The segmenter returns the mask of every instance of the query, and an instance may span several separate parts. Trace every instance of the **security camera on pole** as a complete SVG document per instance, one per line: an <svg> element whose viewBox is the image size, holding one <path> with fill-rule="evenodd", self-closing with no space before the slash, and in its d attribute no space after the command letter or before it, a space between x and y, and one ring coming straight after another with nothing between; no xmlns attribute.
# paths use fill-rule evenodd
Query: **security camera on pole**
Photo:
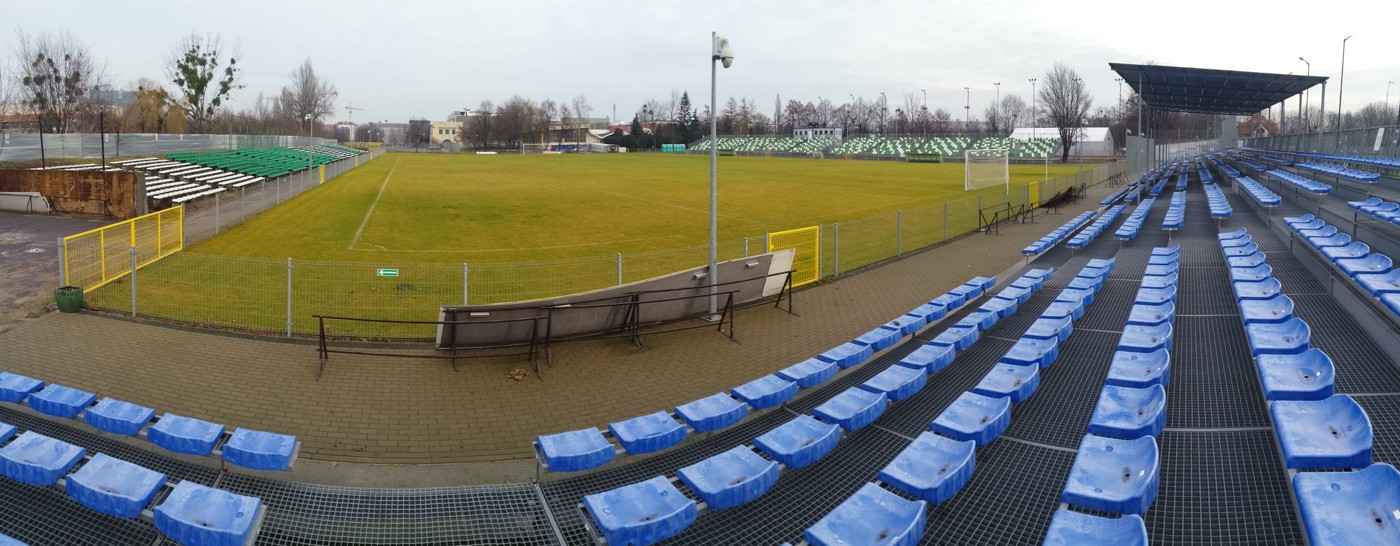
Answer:
<svg viewBox="0 0 1400 546"><path fill-rule="evenodd" d="M715 61L720 61L726 69L731 66L734 58L728 39L721 37L712 31L712 68L711 89L710 188L709 219L709 254L708 281L710 288L710 295L708 309L710 319L717 319L717 161L717 88L716 84L717 68Z"/></svg>

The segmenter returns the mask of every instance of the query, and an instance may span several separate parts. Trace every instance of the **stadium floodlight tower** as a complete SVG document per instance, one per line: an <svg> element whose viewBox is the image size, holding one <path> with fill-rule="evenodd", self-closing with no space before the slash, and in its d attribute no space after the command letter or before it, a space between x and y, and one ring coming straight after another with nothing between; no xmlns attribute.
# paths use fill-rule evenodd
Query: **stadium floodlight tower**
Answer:
<svg viewBox="0 0 1400 546"><path fill-rule="evenodd" d="M717 314L717 287L718 283L717 266L717 108L717 68L716 61L721 62L726 69L732 65L734 57L727 38L722 38L712 31L712 69L711 88L710 191L709 214L709 249L708 282L711 290L708 305L708 315L713 321Z"/></svg>

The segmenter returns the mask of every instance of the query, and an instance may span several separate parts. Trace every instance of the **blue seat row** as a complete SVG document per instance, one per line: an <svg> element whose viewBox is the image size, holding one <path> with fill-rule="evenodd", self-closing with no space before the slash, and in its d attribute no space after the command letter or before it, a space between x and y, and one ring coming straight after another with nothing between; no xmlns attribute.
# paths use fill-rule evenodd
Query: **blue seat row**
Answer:
<svg viewBox="0 0 1400 546"><path fill-rule="evenodd" d="M993 277L976 277L946 293L848 342L772 374L764 376L734 388L727 393L718 393L675 407L674 413L662 411L608 424L607 433L595 427L538 436L533 446L539 468L557 472L574 472L595 469L612 461L621 453L636 455L655 452L671 448L685 440L690 434L717 431L739 423L752 411L763 410L788 402L801 389L812 388L834 377L838 371L866 362L874 353L888 348L976 298L996 283ZM860 394L840 399L839 404L864 403L861 407L872 409L875 405L871 400L856 400ZM1050 276L1049 270L1034 270L1044 277ZM1038 290L1044 278L1033 286ZM617 441L618 448L609 438Z"/></svg>
<svg viewBox="0 0 1400 546"><path fill-rule="evenodd" d="M1181 173L1178 175L1175 187L1175 192L1183 192L1188 189L1189 175L1187 169L1183 168Z"/></svg>
<svg viewBox="0 0 1400 546"><path fill-rule="evenodd" d="M1377 197L1372 197L1361 201L1348 201L1348 207L1358 211L1372 216L1378 219L1395 225L1400 226L1400 203L1393 202L1384 200Z"/></svg>
<svg viewBox="0 0 1400 546"><path fill-rule="evenodd" d="M1314 194L1321 195L1327 195L1332 192L1333 186L1284 170L1269 170L1267 174L1277 179Z"/></svg>
<svg viewBox="0 0 1400 546"><path fill-rule="evenodd" d="M1169 201L1168 209L1162 223L1162 229L1168 231L1175 231L1181 229L1184 224L1186 209L1186 194L1180 189L1172 195Z"/></svg>
<svg viewBox="0 0 1400 546"><path fill-rule="evenodd" d="M225 461L248 469L277 471L290 469L295 461L301 444L294 436L242 428L227 433L224 425L169 413L156 418L154 409L111 398L98 399L96 394L57 384L46 384L40 380L8 372L0 372L0 402L26 403L33 409L45 414L68 419L80 419L90 426L104 432L126 436L144 436L153 444L176 453L205 456L217 454Z"/></svg>
<svg viewBox="0 0 1400 546"><path fill-rule="evenodd" d="M1233 209L1223 191L1216 184L1206 184L1203 186L1212 218L1219 219L1225 219L1232 216Z"/></svg>
<svg viewBox="0 0 1400 546"><path fill-rule="evenodd" d="M1179 245L1154 249L1107 376L1060 500L1070 507L1119 514L1111 517L1074 511L1067 507L1057 510L1043 543L1047 545L1107 544L1145 545L1149 542L1142 516L1154 501L1160 484L1160 466L1156 437L1165 428L1167 365L1175 313L1174 299L1179 263ZM1162 289L1170 289L1172 297L1165 297Z"/></svg>
<svg viewBox="0 0 1400 546"><path fill-rule="evenodd" d="M1353 169L1337 165L1318 163L1299 163L1295 166L1302 168L1334 176L1340 178L1345 178L1354 181L1366 183L1377 183L1380 179L1380 174L1373 172Z"/></svg>
<svg viewBox="0 0 1400 546"><path fill-rule="evenodd" d="M1250 160L1241 158L1237 158L1238 162L1242 164L1257 173L1265 172L1269 169L1265 164Z"/></svg>
<svg viewBox="0 0 1400 546"><path fill-rule="evenodd" d="M1258 368L1266 400L1287 468L1298 472L1293 479L1293 488L1310 543L1317 545L1397 543L1400 531L1385 518L1400 506L1400 472L1385 463L1372 464L1373 429L1365 410L1351 396L1333 393L1334 370L1331 360L1319 349L1310 347L1310 332L1305 322L1292 315L1292 302L1280 292L1276 279L1272 283L1262 288L1242 289L1236 285L1237 300ZM1219 235L1223 250L1248 246L1250 236L1242 229ZM1292 226L1310 223L1302 218L1285 219ZM1352 472L1310 470L1360 469Z"/></svg>
<svg viewBox="0 0 1400 546"><path fill-rule="evenodd" d="M1400 318L1400 271L1394 268L1393 260L1387 255L1372 251L1367 244L1352 240L1347 234L1338 232L1337 228L1310 214L1297 217L1285 217L1285 223L1336 268L1347 276L1362 290L1374 298L1391 313Z"/></svg>
<svg viewBox="0 0 1400 546"><path fill-rule="evenodd" d="M1092 223L1086 228L1078 233L1065 244L1067 248L1079 249L1084 248L1115 222L1127 205L1119 204L1109 208Z"/></svg>
<svg viewBox="0 0 1400 546"><path fill-rule="evenodd" d="M1199 177L1203 184L1211 184L1214 182L1214 178L1204 161L1199 156L1195 160Z"/></svg>
<svg viewBox="0 0 1400 546"><path fill-rule="evenodd" d="M1022 254L1029 256L1037 255L1052 248L1068 237L1094 217L1095 213L1091 211L1087 211L1076 216L1060 227L1050 232L1022 250Z"/></svg>
<svg viewBox="0 0 1400 546"><path fill-rule="evenodd" d="M167 489L167 475L100 453L89 456L85 448L31 431L19 433L17 427L0 422L0 473L9 479L35 486L56 487L63 490L75 501L89 509L118 518L146 518L145 511L160 492L169 491L151 511L151 520L157 530L175 542L192 546L219 546L251 544L258 534L265 511L260 499L183 481Z"/></svg>
<svg viewBox="0 0 1400 546"><path fill-rule="evenodd" d="M1289 153L1295 156L1316 159L1384 168L1400 168L1400 158L1390 157L1391 158L1381 157L1357 156L1334 154L1308 153L1298 152L1284 152Z"/></svg>
<svg viewBox="0 0 1400 546"><path fill-rule="evenodd" d="M1242 177L1242 175L1237 169L1214 158L1211 159L1216 168L1220 169L1225 176L1233 179Z"/></svg>
<svg viewBox="0 0 1400 546"><path fill-rule="evenodd" d="M1146 217L1155 203L1156 198L1145 198L1136 206L1134 210L1115 232L1114 237L1119 240L1131 240L1135 239Z"/></svg>
<svg viewBox="0 0 1400 546"><path fill-rule="evenodd" d="M1273 207L1281 204L1281 199L1276 193L1249 177L1245 176L1236 179L1236 181L1256 202L1265 207Z"/></svg>
<svg viewBox="0 0 1400 546"><path fill-rule="evenodd" d="M811 415L801 415L755 438L752 446L740 446L678 470L676 481L662 476L583 497L589 528L612 544L647 545L672 537L692 525L702 510L733 508L764 495L777 481L784 468L800 468L815 463L836 448L843 431L856 431L876 420L891 403L909 397L925 385L928 377L949 365L965 336L954 339L939 336L860 385L846 390L813 409ZM845 537L854 544L864 543L881 532L915 539L922 536L927 500L908 501L872 482L804 533L810 543L831 544L834 537ZM927 434L916 439L905 451L920 456L900 456L880 473L895 488L938 503L955 493L972 476L973 444ZM1050 279L1054 271L1034 268L998 292L989 302L948 330L970 327L974 333L992 326L1007 308L990 307L997 299L1021 304ZM930 462L932 456L941 461L957 461L960 466L952 471ZM696 501L676 487L679 480L705 504ZM989 288L981 277L971 282L981 291ZM845 518L847 514L864 513L858 518Z"/></svg>

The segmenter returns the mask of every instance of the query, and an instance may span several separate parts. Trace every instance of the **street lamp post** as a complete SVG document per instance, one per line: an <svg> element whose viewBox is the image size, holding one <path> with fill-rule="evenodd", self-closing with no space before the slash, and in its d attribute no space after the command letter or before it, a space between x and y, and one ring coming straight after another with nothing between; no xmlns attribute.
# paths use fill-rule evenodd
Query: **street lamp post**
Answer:
<svg viewBox="0 0 1400 546"><path fill-rule="evenodd" d="M1036 129L1038 129L1038 122L1036 108L1036 98L1035 85L1038 79L1034 78L1027 79L1031 83L1032 89L1032 97L1033 101L1032 116L1032 133L1031 138L1039 138Z"/></svg>
<svg viewBox="0 0 1400 546"><path fill-rule="evenodd" d="M709 223L709 249L708 282L710 289L710 296L708 304L709 317L714 320L717 314L717 286L718 282L717 267L717 116L716 112L717 102L717 60L726 68L731 67L734 57L728 40L712 32L712 62L711 95L710 182Z"/></svg>
<svg viewBox="0 0 1400 546"><path fill-rule="evenodd" d="M880 134L883 138L885 135L885 128L887 113L887 101L886 92L880 92L881 100L881 105L880 116L881 114Z"/></svg>
<svg viewBox="0 0 1400 546"><path fill-rule="evenodd" d="M1354 36L1350 35L1342 40L1342 50L1341 65L1338 92L1338 107L1337 112L1338 118L1337 131L1344 129L1344 123L1343 96L1345 76L1345 61L1347 41Z"/></svg>
<svg viewBox="0 0 1400 546"><path fill-rule="evenodd" d="M1301 114L1305 131L1311 132L1310 124L1308 122L1308 118L1310 106L1310 94L1311 84L1308 89L1304 91L1303 95L1307 97L1308 101L1306 105L1302 107ZM1305 63L1307 67L1306 75L1310 77L1310 63L1300 55L1299 60ZM1300 95L1300 106L1305 97L1301 96Z"/></svg>
<svg viewBox="0 0 1400 546"><path fill-rule="evenodd" d="M923 138L927 139L927 120L925 119L927 115L927 96L926 89L921 89L923 96L923 101L921 109L921 114L920 125L922 130ZM1387 103L1388 105L1388 98Z"/></svg>
<svg viewBox="0 0 1400 546"><path fill-rule="evenodd" d="M996 101L994 105L993 111L997 117L997 121L999 126L1004 124L1006 120L1004 119L1003 112L1001 107L999 90L1000 82L994 82L994 86L996 90ZM1014 130L1014 126L1010 129ZM1005 130L1005 127L1001 128Z"/></svg>
<svg viewBox="0 0 1400 546"><path fill-rule="evenodd" d="M1392 86L1396 83L1393 81L1388 81L1386 95L1385 103L1384 112L1389 112L1389 98L1391 86Z"/></svg>
<svg viewBox="0 0 1400 546"><path fill-rule="evenodd" d="M305 114L305 118L307 121L307 144L308 158L307 181L307 187L310 187L312 166L313 162L312 147L311 142L312 126L313 120L311 114Z"/></svg>
<svg viewBox="0 0 1400 546"><path fill-rule="evenodd" d="M965 86L964 89L966 94L965 103L965 131L970 132L970 87Z"/></svg>

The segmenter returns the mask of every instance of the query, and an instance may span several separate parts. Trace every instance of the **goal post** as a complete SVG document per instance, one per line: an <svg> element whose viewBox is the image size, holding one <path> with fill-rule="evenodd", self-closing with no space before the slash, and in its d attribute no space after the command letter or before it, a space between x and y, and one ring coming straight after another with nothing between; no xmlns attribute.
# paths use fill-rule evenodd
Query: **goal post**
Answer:
<svg viewBox="0 0 1400 546"><path fill-rule="evenodd" d="M985 188L1001 186L1009 192L1009 150L1003 149L969 149L964 151L965 177L965 191L971 191Z"/></svg>

